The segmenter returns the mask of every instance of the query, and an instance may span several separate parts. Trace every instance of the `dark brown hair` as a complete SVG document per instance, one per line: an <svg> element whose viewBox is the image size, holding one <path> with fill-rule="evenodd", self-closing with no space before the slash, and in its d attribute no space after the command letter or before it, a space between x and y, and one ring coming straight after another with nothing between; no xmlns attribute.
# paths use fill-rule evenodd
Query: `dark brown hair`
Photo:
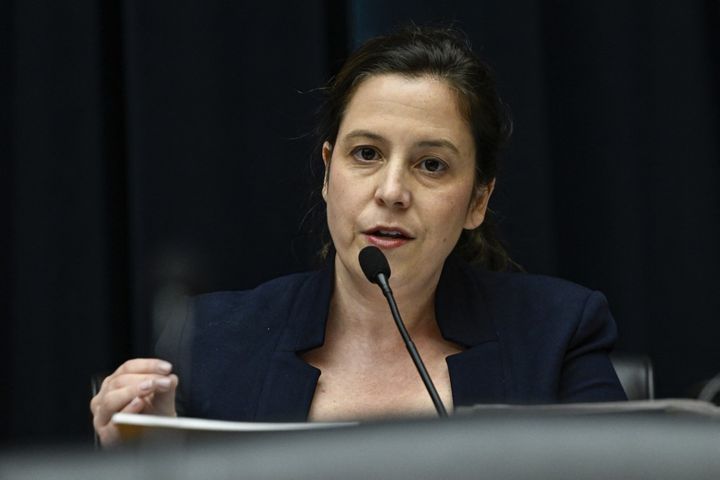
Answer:
<svg viewBox="0 0 720 480"><path fill-rule="evenodd" d="M461 110L471 129L476 149L476 170L475 186L479 189L488 185L497 176L499 151L511 135L512 125L507 109L496 92L494 77L490 68L473 53L466 37L456 29L410 25L390 34L370 39L350 56L328 86L325 100L321 108L317 131L319 147L326 141L334 145L345 110L359 84L372 75L397 74L414 78L427 75L443 80L457 93ZM484 223L473 231L464 230L454 250L468 261L479 264L491 270L503 270L514 265L497 237L492 212L488 211ZM327 254L331 244L327 244L322 253Z"/></svg>

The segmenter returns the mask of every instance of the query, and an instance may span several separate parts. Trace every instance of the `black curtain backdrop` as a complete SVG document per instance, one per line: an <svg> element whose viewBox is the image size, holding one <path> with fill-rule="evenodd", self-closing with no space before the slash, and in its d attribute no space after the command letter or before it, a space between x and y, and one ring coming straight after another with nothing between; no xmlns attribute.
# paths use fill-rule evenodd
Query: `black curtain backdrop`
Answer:
<svg viewBox="0 0 720 480"><path fill-rule="evenodd" d="M145 2L136 0L7 1L0 6L1 108L0 211L5 228L0 236L0 382L0 439L4 444L90 440L89 377L112 369L129 356L150 355L157 332L177 315L176 300L186 293L251 287L272 277L309 268L315 243L303 224L321 160L313 157L313 113L322 87L352 47L403 22L453 21L468 33L476 50L496 68L501 93L514 112L515 136L506 152L493 205L512 255L530 272L562 276L606 293L621 331L619 350L650 355L655 363L659 396L683 396L696 383L720 371L720 299L716 277L720 259L720 4L717 0L656 2L648 0L592 2L554 1L393 1L223 2L219 1Z"/></svg>

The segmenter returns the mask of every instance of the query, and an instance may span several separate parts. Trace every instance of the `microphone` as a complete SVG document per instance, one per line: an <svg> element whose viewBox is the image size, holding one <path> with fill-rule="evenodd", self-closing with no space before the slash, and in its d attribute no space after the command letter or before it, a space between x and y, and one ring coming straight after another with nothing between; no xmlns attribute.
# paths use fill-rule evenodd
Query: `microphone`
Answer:
<svg viewBox="0 0 720 480"><path fill-rule="evenodd" d="M380 249L374 246L367 246L359 252L359 261L362 271L370 282L379 285L388 302L394 320L408 351L440 417L447 417L447 412L421 358L402 320L390 286L388 280L391 274L390 267L386 258Z"/></svg>
<svg viewBox="0 0 720 480"><path fill-rule="evenodd" d="M381 286L386 285L389 290L389 287L386 281L390 278L391 272L389 264L385 256L379 248L372 246L367 246L360 251L359 256L359 263L364 274L370 282Z"/></svg>

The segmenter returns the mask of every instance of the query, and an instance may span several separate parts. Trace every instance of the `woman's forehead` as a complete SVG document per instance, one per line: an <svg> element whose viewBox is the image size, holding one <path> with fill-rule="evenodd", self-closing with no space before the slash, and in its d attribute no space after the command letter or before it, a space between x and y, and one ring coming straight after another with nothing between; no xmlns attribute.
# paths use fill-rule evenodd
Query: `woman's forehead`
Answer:
<svg viewBox="0 0 720 480"><path fill-rule="evenodd" d="M339 131L339 140L348 135L360 131L368 132L387 137L396 137L411 138L415 141L421 141L426 137L432 141L448 141L462 150L473 150L473 141L469 126L460 110L457 94L445 81L430 76L410 77L392 74L369 77L359 84L347 105Z"/></svg>

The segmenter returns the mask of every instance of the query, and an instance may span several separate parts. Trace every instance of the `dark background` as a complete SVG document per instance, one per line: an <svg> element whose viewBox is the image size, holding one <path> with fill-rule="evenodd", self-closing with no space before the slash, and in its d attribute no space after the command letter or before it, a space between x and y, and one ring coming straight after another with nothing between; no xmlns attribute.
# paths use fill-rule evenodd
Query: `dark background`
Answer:
<svg viewBox="0 0 720 480"><path fill-rule="evenodd" d="M354 45L403 21L451 20L468 33L477 52L496 67L501 94L514 111L515 129L492 203L511 253L528 271L565 277L606 293L622 335L617 349L650 355L655 364L658 396L686 396L694 384L720 372L720 292L718 278L720 234L720 4L717 0L499 1L347 1L265 1L17 0L0 3L0 217L3 227L0 242L0 443L17 445L32 442L82 441L90 438L88 377L112 369L131 356L150 355L158 325L174 315L174 300L184 293L249 287L279 275L308 268L314 244L303 223L319 158L313 158L313 115L322 87Z"/></svg>

